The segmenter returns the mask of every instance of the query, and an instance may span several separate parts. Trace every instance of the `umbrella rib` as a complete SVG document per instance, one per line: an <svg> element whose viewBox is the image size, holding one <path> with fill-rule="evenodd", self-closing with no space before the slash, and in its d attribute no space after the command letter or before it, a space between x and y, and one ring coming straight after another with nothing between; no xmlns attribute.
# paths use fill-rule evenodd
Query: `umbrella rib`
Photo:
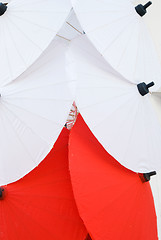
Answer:
<svg viewBox="0 0 161 240"><path fill-rule="evenodd" d="M139 103L138 101L137 106L134 107L136 107L135 118L133 118L133 126L131 127L131 131L129 135L129 138L127 142L128 144L125 150L126 152L124 152L124 154L123 159L127 158L126 157L128 147L129 146L131 141L129 140L132 139L133 131L134 133L134 128L135 120L137 116L139 104ZM130 112L128 116L130 117ZM136 104L136 101L135 102Z"/></svg>
<svg viewBox="0 0 161 240"><path fill-rule="evenodd" d="M124 33L128 27L130 23L131 22L133 21L134 17L131 19L131 21L127 21L127 25L123 27L125 28L123 29L122 30L122 31L117 34L117 35L113 40L102 52L102 54L106 52L104 51L106 51L112 46L110 45L114 45L112 44L117 41L117 40L120 36L120 35Z"/></svg>
<svg viewBox="0 0 161 240"><path fill-rule="evenodd" d="M38 45L30 38L29 37L29 36L25 34L26 33L22 31L18 26L14 24L12 20L9 18L9 20L16 29L17 27L17 29L20 33L26 37L27 40L28 38L29 42L30 42L37 48L41 51L43 51L43 49Z"/></svg>
<svg viewBox="0 0 161 240"><path fill-rule="evenodd" d="M103 101L100 101L94 104L93 103L88 105L85 105L87 106L80 108L83 109L90 108L90 107L98 105L102 103L104 103L105 100L101 100ZM120 95L116 97L117 96L114 96L110 98L108 98L108 103L109 101L109 100L113 99L114 97L114 99L119 98L126 95L124 94L126 93L124 93L120 94ZM118 108L116 108L115 111L119 108L121 107L119 106L123 106L121 105L125 104L125 102L120 105L116 107ZM129 100L131 97L131 95L128 91L127 95L130 95L130 97L128 100L125 101L129 101ZM103 120L104 121L106 118Z"/></svg>
<svg viewBox="0 0 161 240"><path fill-rule="evenodd" d="M14 94L17 93L15 94L20 93L30 91L30 90L41 89L45 87L56 86L63 85L63 88L65 83L68 87L68 83L74 82L76 81L72 80L70 81L66 81L58 82L54 84L54 83L42 85L40 85L42 86L38 85L32 88L27 88L17 91L14 92L9 94L5 94L5 96L9 96ZM11 84L16 82L16 81L15 79L14 81L5 85L6 86L13 85ZM36 70L37 72L37 69Z"/></svg>
<svg viewBox="0 0 161 240"><path fill-rule="evenodd" d="M121 61L127 49L127 47L130 43L130 39L128 39L122 53L119 59L118 58L118 62L117 67L119 67L121 63ZM130 38L132 39L132 33L134 29L134 28L129 29L131 30ZM134 65L134 67L135 67L135 66Z"/></svg>
<svg viewBox="0 0 161 240"><path fill-rule="evenodd" d="M55 35L65 40L70 42L71 40L64 37L58 34Z"/></svg>
<svg viewBox="0 0 161 240"><path fill-rule="evenodd" d="M36 114L32 112L21 107L19 107L16 105L12 103L7 103L7 102L3 100L6 104L5 103L5 106L8 110L9 111L17 118L19 119L17 115L15 115L15 113L9 109L6 105L7 104L15 106L15 107L27 112L34 115L39 117L43 119L53 123L59 126L57 130L61 127L62 127L62 125L53 121L54 120L50 120L38 114ZM25 124L28 128L31 128L27 126L26 123L25 123L21 121L24 125ZM47 141L45 139L42 140ZM32 130L33 132L33 129L29 129ZM47 143L49 144L50 143L46 142ZM36 134L35 131L34 133Z"/></svg>
<svg viewBox="0 0 161 240"><path fill-rule="evenodd" d="M86 33L89 34L93 32L107 27L109 24L107 26L107 23L101 26L98 26L98 27L91 30ZM118 18L120 19L114 20L111 22L109 23L111 24L115 23L120 22L120 20L127 18L129 18L129 15L131 18L131 14L129 14L123 17ZM131 21L132 21L132 20L131 19Z"/></svg>
<svg viewBox="0 0 161 240"><path fill-rule="evenodd" d="M128 101L129 104L131 97L130 95L130 98L129 98L121 104L120 105L116 105L118 106L112 111L111 115L115 112L121 107L123 107L124 104ZM102 121L103 122L108 118L107 114L97 125L93 126L93 128L100 126L101 123L102 125Z"/></svg>
<svg viewBox="0 0 161 240"><path fill-rule="evenodd" d="M70 23L66 21L67 24L75 30L82 35L84 34L76 28Z"/></svg>
<svg viewBox="0 0 161 240"><path fill-rule="evenodd" d="M34 161L34 160L31 154L26 148L22 142L21 142L19 137L17 133L17 131L16 133L13 127L13 130L16 134L18 138L20 143L24 146L28 153L31 157L33 163L36 164L37 164L37 160ZM31 132L35 135L36 135L38 134L34 131L32 130L34 129L32 129L23 122L21 122L23 121L18 118L21 123L22 123L26 126L27 126L28 130L29 128ZM41 138L47 145L51 144L49 143L41 136L38 137ZM10 111L12 110L10 110L6 107L11 114L13 115L17 118L18 117L14 114L12 114L14 113ZM12 125L12 123L8 118L7 116L8 121L11 123L11 127Z"/></svg>
<svg viewBox="0 0 161 240"><path fill-rule="evenodd" d="M38 162L34 161L33 157L26 147L23 142L22 143L18 134L15 130L12 124L12 123L8 117L6 115L6 118L8 119L8 123L9 121L11 125L13 130L17 137L17 138L22 146L23 146L28 154L31 158L32 162L35 164ZM7 107L6 107L8 111L12 112L10 110L9 111ZM31 128L30 130L33 132ZM12 114L14 115L13 112Z"/></svg>
<svg viewBox="0 0 161 240"><path fill-rule="evenodd" d="M10 73L10 76L13 76L12 70L11 69L11 65L9 59L8 51L7 50L6 45L7 44L4 44L4 48L6 53L6 57L8 64L8 69ZM3 35L5 39L4 43L5 41L5 43L8 42L6 40L6 36L4 28L5 29L4 25L3 27Z"/></svg>
<svg viewBox="0 0 161 240"><path fill-rule="evenodd" d="M19 20L29 23L38 27L42 29L45 29L52 32L53 34L53 32L55 33L58 31L52 28L40 25L37 23L32 22L31 20L27 20L19 16L13 15L11 15L17 19L21 19ZM20 29L17 25L13 24L16 28L20 30ZM8 16L9 20L13 23L13 21L12 21L10 16ZM22 33L22 30L21 31Z"/></svg>
<svg viewBox="0 0 161 240"><path fill-rule="evenodd" d="M25 66L26 68L27 66L27 65L24 58L23 59L22 53L21 55L19 50L20 49L18 49L14 39L12 34L11 33L10 28L9 30L9 26L8 28L7 26L8 32L10 35L11 36L13 37L8 38L11 39L12 39L12 43L13 43L16 50L21 59ZM8 26L8 23L5 24Z"/></svg>

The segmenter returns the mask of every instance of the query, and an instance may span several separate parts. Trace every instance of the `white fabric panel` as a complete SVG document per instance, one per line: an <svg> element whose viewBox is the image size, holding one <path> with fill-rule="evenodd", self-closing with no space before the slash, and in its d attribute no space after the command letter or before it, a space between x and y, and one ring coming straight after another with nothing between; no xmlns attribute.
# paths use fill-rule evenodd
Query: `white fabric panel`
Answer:
<svg viewBox="0 0 161 240"><path fill-rule="evenodd" d="M0 16L0 50L1 53L0 62L1 69L0 74L0 84L3 85L17 77L31 65L40 55L50 43L53 39L63 24L71 9L71 5L69 0L63 0L59 1L55 0L45 0L47 1L39 0L11 0L7 6L7 10L4 15Z"/></svg>
<svg viewBox="0 0 161 240"><path fill-rule="evenodd" d="M160 0L154 0L154 7L149 6L146 16L141 18L136 12L135 9L136 4L129 0L120 0L116 1L110 0L104 0L100 1L96 0L72 0L73 7L83 28L89 39L90 39L97 49L113 67L127 79L134 83L144 82L148 83L154 81L157 86L161 86L161 67L158 56L160 56L161 61L161 31L159 31L160 15L161 4ZM148 23L148 30L145 21Z"/></svg>
<svg viewBox="0 0 161 240"><path fill-rule="evenodd" d="M72 9L69 15L64 24L60 30L57 35L58 37L63 39L69 42L78 37L82 35L83 35L83 31L80 25L75 13ZM70 69L72 59L71 59L69 55L67 55L67 63L69 63L70 64L66 64L66 70L70 76L71 82L70 80L69 85L72 95L73 93L73 102L75 99L75 88L76 88L74 79L73 78L75 76L70 75L73 73L72 69ZM73 79L73 81L71 80Z"/></svg>
<svg viewBox="0 0 161 240"><path fill-rule="evenodd" d="M82 27L81 27L79 22L73 9L72 9L68 17L62 27L58 33L58 37L59 36L66 39L66 40L70 41L75 38L82 35L83 33Z"/></svg>
<svg viewBox="0 0 161 240"><path fill-rule="evenodd" d="M151 95L141 96L136 85L128 81L114 72L95 49L90 44L85 37L81 38L72 41L68 55L69 54L74 61L73 69L76 73L74 78L77 82L76 103L80 112L88 125L94 134L107 151L124 166L136 172L149 172L161 168L161 150L160 146L161 138L161 127L156 113L151 102Z"/></svg>
<svg viewBox="0 0 161 240"><path fill-rule="evenodd" d="M68 87L69 80L67 77L65 67L66 63L65 54L68 45L62 40L58 39L53 41L51 44L39 59L25 72L19 77L10 83L0 87L0 130L1 134L0 143L0 186L14 181L25 175L40 163L51 149L65 123L72 104L72 96Z"/></svg>

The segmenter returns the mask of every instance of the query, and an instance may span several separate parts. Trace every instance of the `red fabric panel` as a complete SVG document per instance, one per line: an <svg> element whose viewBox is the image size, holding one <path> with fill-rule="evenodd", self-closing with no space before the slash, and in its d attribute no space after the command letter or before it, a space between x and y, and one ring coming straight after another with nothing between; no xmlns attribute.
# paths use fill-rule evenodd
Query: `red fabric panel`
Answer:
<svg viewBox="0 0 161 240"><path fill-rule="evenodd" d="M78 214L73 195L70 179L68 168L68 143L69 131L64 128L50 153L40 165L22 179L14 183L4 186L6 195L4 200L0 200L0 240L74 240L84 240L87 234L87 232Z"/></svg>
<svg viewBox="0 0 161 240"><path fill-rule="evenodd" d="M158 239L157 234L157 229L156 216L151 189L149 183L143 183L137 174L123 167L112 157L108 154L93 135L85 123L80 115L79 116L75 125L71 131L69 143L69 155L70 169L73 189L79 212L89 232L94 240L154 240Z"/></svg>

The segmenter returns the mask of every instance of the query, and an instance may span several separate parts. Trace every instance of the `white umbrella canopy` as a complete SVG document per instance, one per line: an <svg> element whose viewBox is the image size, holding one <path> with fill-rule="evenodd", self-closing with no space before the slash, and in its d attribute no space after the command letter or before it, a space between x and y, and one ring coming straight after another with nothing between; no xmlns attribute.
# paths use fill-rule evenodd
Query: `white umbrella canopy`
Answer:
<svg viewBox="0 0 161 240"><path fill-rule="evenodd" d="M74 40L71 44L68 54L73 58L73 70L75 73L75 81L77 81L76 98L76 103L80 112L93 133L100 142L109 153L124 166L136 172L140 172L144 173L153 171L161 168L161 150L160 146L161 138L161 125L160 125L157 113L151 101L151 94L147 94L143 97L136 86L138 85L128 81L112 69L102 57L94 48L90 43L85 36Z"/></svg>
<svg viewBox="0 0 161 240"><path fill-rule="evenodd" d="M4 185L14 181L25 175L41 162L51 149L66 121L73 100L68 85L69 79L68 79L65 68L66 61L65 57L65 53L68 46L64 40L58 39L53 41L47 49L41 56L27 71L10 83L0 87L0 130L1 134L0 145L0 185Z"/></svg>
<svg viewBox="0 0 161 240"><path fill-rule="evenodd" d="M160 21L160 14L161 4L160 0L154 0L152 5L147 8L147 14L142 17L136 12L135 7L139 5L138 3L144 5L147 1L120 0L116 1L110 0L104 0L100 1L96 0L72 0L73 7L84 30L88 37L99 51L110 64L115 69L131 82L138 83L142 81L147 83L153 81L158 84L160 81L160 86L161 84L161 33L158 28L158 24ZM158 61L160 56L160 62Z"/></svg>
<svg viewBox="0 0 161 240"><path fill-rule="evenodd" d="M53 39L63 24L71 9L71 5L69 0L63 0L59 1L55 0L33 0L35 1L27 0L10 0L7 5L0 3L0 47L1 57L0 64L1 68L0 75L0 84L3 85L9 82L20 75L24 71L34 62L47 47ZM5 13L3 10L4 6L7 7Z"/></svg>
<svg viewBox="0 0 161 240"><path fill-rule="evenodd" d="M64 24L60 30L57 35L58 37L65 40L69 43L76 38L84 34L82 27L81 27L76 15L73 9L72 9ZM73 95L73 102L75 99L75 91L76 87L75 85L74 76L72 76L73 71L70 68L71 64L68 64L68 67L66 67L66 71L70 74L70 79L72 80L73 78L73 81L71 81L69 82L69 86L71 91ZM68 63L72 63L73 59L70 58L70 55L67 55L66 58Z"/></svg>
<svg viewBox="0 0 161 240"><path fill-rule="evenodd" d="M77 37L82 35L83 34L84 34L83 30L81 26L73 9L72 8L62 27L58 33L57 36L66 40L70 42L71 41Z"/></svg>

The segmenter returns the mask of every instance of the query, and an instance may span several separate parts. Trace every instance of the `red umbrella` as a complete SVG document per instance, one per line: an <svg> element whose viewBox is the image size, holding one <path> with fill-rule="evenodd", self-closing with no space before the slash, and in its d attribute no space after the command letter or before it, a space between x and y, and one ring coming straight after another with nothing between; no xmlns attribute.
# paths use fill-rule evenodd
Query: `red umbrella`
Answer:
<svg viewBox="0 0 161 240"><path fill-rule="evenodd" d="M122 166L112 157L106 152L91 132L80 115L79 115L75 124L71 131L69 142L69 154L70 170L74 194L80 215L84 222L89 232L91 233L94 240L140 240L144 239L149 240L154 240L158 239L157 234L157 228L155 208L151 190L149 182L142 182L139 175L129 170Z"/></svg>
<svg viewBox="0 0 161 240"><path fill-rule="evenodd" d="M22 179L14 183L1 187L0 196L1 194L0 207L0 240L67 240L84 240L87 234L87 232L78 214L73 195L70 179L68 168L68 143L69 131L64 128L50 153L40 165Z"/></svg>

